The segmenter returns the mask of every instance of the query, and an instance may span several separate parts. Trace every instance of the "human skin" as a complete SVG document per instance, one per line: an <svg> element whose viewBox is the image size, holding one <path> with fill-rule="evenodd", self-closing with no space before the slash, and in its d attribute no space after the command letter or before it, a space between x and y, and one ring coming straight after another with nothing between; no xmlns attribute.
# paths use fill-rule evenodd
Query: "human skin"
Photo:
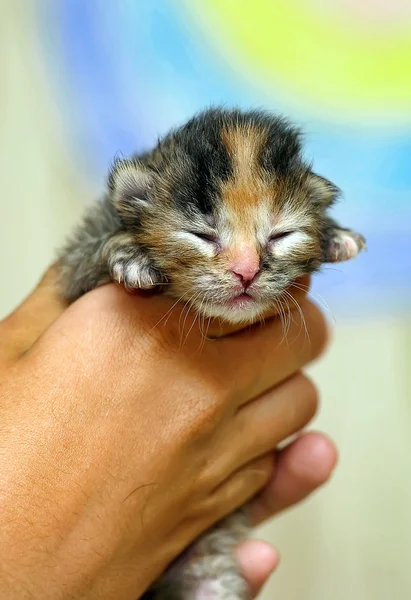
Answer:
<svg viewBox="0 0 411 600"><path fill-rule="evenodd" d="M294 292L304 314L310 342L302 335L298 312L294 313L286 343L282 343L283 332L279 319L268 320L264 328L257 327L217 340L205 340L179 306L168 315L166 326L161 320L173 303L161 296L129 295L119 286L109 285L89 293L69 308L62 305L55 290L54 274L51 270L34 293L11 315L0 324L0 425L0 596L11 600L28 598L135 599L197 535L252 497L252 516L255 523L302 499L327 478L336 460L332 444L318 434L306 434L280 453L273 451L280 442L305 426L314 414L317 402L316 390L299 370L323 351L327 328L317 308L299 291ZM276 563L275 553L265 544L249 541L238 548L238 556L252 590L256 592ZM312 460L322 443L322 460ZM253 567L253 557L262 559Z"/></svg>

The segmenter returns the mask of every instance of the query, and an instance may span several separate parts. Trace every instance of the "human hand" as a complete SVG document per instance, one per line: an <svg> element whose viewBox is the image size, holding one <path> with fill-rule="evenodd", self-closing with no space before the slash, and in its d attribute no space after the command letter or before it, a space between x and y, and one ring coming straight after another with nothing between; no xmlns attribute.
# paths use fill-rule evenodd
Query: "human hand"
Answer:
<svg viewBox="0 0 411 600"><path fill-rule="evenodd" d="M1 448L6 457L0 470L0 550L4 574L1 592L9 598L72 596L87 598L136 598L198 534L253 496L272 476L272 451L280 441L303 427L315 411L316 396L295 394L303 376L293 374L320 353L325 341L325 324L316 308L303 297L301 301L312 343L299 338L298 314L290 328L291 345L281 344L281 324L273 320L263 330L256 329L217 341L203 340L195 328L186 336L192 324L188 315L183 333L179 312L171 313L166 328L154 326L171 305L166 298L131 297L113 284L92 292L65 311L57 297L51 274L36 292L0 326L1 352ZM292 385L290 397L284 392L286 385ZM269 389L290 378L277 389Z"/></svg>

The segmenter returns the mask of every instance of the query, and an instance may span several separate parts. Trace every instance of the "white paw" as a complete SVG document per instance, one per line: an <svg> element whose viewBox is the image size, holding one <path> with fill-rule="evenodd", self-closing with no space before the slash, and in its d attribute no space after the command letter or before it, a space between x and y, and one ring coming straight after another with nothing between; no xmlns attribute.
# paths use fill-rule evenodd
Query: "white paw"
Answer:
<svg viewBox="0 0 411 600"><path fill-rule="evenodd" d="M355 257L361 250L366 249L366 242L364 237L358 233L350 231L339 230L333 238L329 242L328 251L328 255L327 257L330 262L340 262L348 260Z"/></svg>

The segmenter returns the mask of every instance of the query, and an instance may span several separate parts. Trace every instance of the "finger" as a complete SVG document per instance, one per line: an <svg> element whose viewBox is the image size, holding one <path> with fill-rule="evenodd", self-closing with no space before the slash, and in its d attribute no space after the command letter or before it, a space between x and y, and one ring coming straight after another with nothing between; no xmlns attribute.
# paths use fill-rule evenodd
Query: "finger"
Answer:
<svg viewBox="0 0 411 600"><path fill-rule="evenodd" d="M231 431L224 430L216 452L217 459L213 462L212 469L219 473L228 473L258 457L274 451L280 442L299 431L313 418L318 406L318 394L316 388L308 378L300 372L293 377L239 409L237 414L230 425ZM236 450L230 452L230 448Z"/></svg>
<svg viewBox="0 0 411 600"><path fill-rule="evenodd" d="M290 507L304 499L329 479L337 463L338 457L337 449L332 441L323 434L311 432L303 435L284 449L278 453L276 467L273 478L263 492L252 501L250 507L252 524L256 525L277 513Z"/></svg>
<svg viewBox="0 0 411 600"><path fill-rule="evenodd" d="M294 316L287 331L285 333L281 322L277 320L269 322L262 328L254 327L249 330L215 341L215 346L219 353L221 362L224 367L228 390L236 399L238 406L258 396L283 381L320 356L326 345L328 334L327 324L320 310L306 298L300 303L301 315L298 311Z"/></svg>
<svg viewBox="0 0 411 600"><path fill-rule="evenodd" d="M248 584L252 598L253 598L259 593L269 577L277 567L279 562L279 555L276 549L266 542L255 540L249 540L239 545L236 551L236 556L243 574Z"/></svg>
<svg viewBox="0 0 411 600"><path fill-rule="evenodd" d="M60 298L58 293L57 274L55 266L51 266L44 275L32 293L0 324L1 330L1 338L3 342L0 346L0 358L15 358L27 350L38 338L64 311L66 307L64 301Z"/></svg>
<svg viewBox="0 0 411 600"><path fill-rule="evenodd" d="M292 299L289 297L279 300L277 305L263 315L263 319L266 320L280 315L285 318L289 311L295 312L297 309L297 303L300 303L307 295L310 285L310 276L303 276L295 281L287 291L291 295ZM211 322L207 332L207 337L212 338L219 338L243 330L247 325L243 323L231 324L220 319L216 319ZM258 317L255 322L260 322L262 317Z"/></svg>

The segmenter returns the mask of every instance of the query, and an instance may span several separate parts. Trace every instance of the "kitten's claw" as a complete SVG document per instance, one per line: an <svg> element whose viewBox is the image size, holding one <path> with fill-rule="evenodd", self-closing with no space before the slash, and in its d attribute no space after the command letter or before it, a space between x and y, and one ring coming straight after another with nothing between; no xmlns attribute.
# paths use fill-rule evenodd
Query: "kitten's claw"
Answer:
<svg viewBox="0 0 411 600"><path fill-rule="evenodd" d="M125 288L130 290L135 289L142 289L146 290L155 288L156 284L153 278L155 276L151 269L133 260L126 260L122 261L117 261L112 264L110 269L113 280L120 284L123 284Z"/></svg>
<svg viewBox="0 0 411 600"><path fill-rule="evenodd" d="M122 263L118 262L111 266L111 275L113 280L118 283L121 284L123 280L124 274L124 266Z"/></svg>
<svg viewBox="0 0 411 600"><path fill-rule="evenodd" d="M362 235L356 232L347 230L335 230L335 234L329 240L327 248L327 254L326 258L327 262L342 262L355 257L361 250L366 249L366 240Z"/></svg>

